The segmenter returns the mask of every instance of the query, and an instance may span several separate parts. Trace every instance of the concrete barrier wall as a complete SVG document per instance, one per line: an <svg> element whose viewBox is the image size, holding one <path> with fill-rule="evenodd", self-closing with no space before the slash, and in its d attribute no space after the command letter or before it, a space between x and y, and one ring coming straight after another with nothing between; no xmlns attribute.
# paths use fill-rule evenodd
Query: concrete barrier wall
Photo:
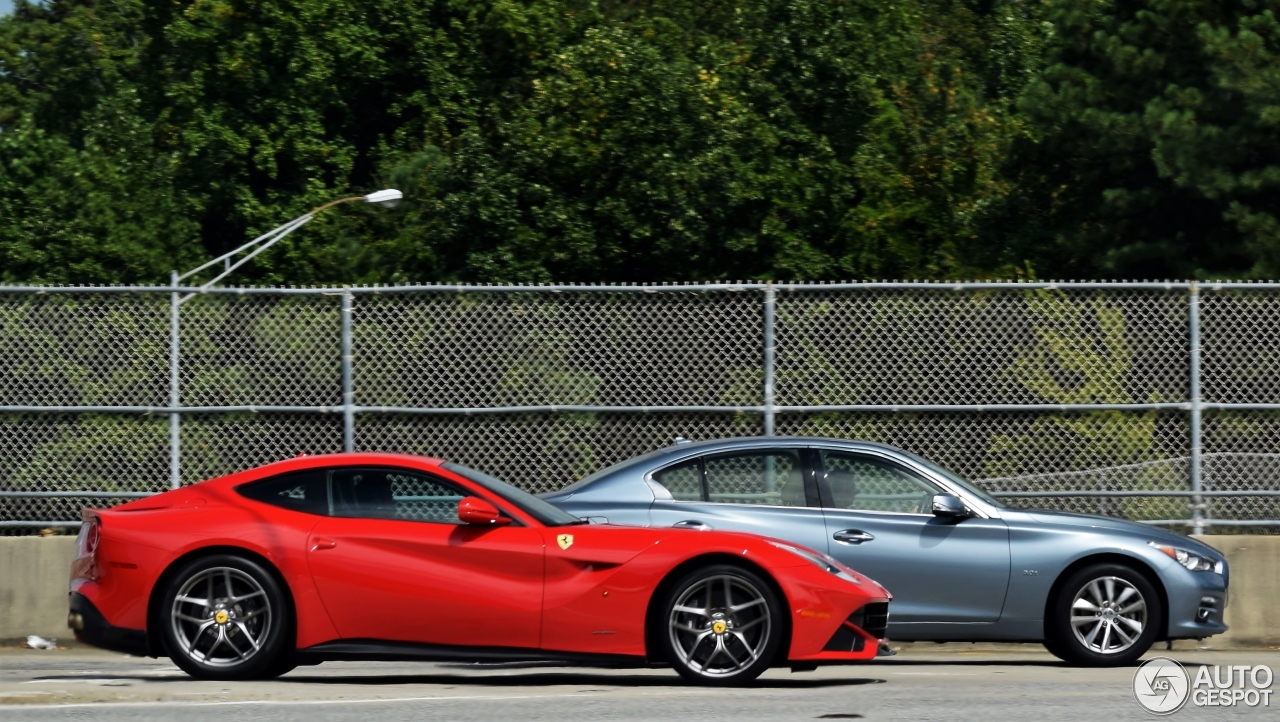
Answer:
<svg viewBox="0 0 1280 722"><path fill-rule="evenodd" d="M23 639L32 634L69 640L72 636L65 623L67 611L67 584L75 547L73 537L0 537L0 643ZM1215 648L1251 648L1280 645L1280 536L1213 535L1198 538L1225 553L1231 568L1230 600L1226 612L1226 622L1231 629L1226 635L1209 639L1206 643Z"/></svg>
<svg viewBox="0 0 1280 722"><path fill-rule="evenodd" d="M1280 578L1280 536L1234 535L1208 535L1195 538L1223 552L1227 559L1230 570L1229 598L1224 619L1230 630L1222 636L1211 638L1204 643L1216 648L1247 648L1280 646Z"/></svg>
<svg viewBox="0 0 1280 722"><path fill-rule="evenodd" d="M48 537L0 537L0 642L26 638L32 634L64 640L74 639L66 624L68 583L71 563L75 555L75 538L68 536Z"/></svg>

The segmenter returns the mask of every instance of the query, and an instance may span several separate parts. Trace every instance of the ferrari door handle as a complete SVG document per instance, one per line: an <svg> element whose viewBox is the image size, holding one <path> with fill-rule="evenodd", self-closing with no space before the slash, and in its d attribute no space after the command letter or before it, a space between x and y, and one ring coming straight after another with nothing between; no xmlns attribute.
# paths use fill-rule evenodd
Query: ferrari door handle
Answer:
<svg viewBox="0 0 1280 722"><path fill-rule="evenodd" d="M699 520L684 520L673 524L673 528L690 528L700 530L712 530L713 527Z"/></svg>
<svg viewBox="0 0 1280 722"><path fill-rule="evenodd" d="M336 542L332 540L323 538L317 538L313 540L313 546L311 547L311 551L315 551L332 549L336 547Z"/></svg>
<svg viewBox="0 0 1280 722"><path fill-rule="evenodd" d="M858 544L871 541L875 538L872 534L854 529L846 529L834 533L833 538L836 541L848 544Z"/></svg>

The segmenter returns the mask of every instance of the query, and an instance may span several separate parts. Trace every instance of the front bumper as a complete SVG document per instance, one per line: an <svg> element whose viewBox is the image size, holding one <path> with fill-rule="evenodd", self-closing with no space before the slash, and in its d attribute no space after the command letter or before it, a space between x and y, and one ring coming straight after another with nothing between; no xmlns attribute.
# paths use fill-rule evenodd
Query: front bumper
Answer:
<svg viewBox="0 0 1280 722"><path fill-rule="evenodd" d="M791 610L791 642L787 658L794 667L872 660L876 657L880 640L884 636L891 602L887 592L873 581L864 577L858 583L852 583L806 562L777 577Z"/></svg>
<svg viewBox="0 0 1280 722"><path fill-rule="evenodd" d="M1228 600L1226 576L1209 572L1192 572L1175 568L1175 579L1165 581L1169 604L1168 639L1199 639L1227 632L1223 617Z"/></svg>
<svg viewBox="0 0 1280 722"><path fill-rule="evenodd" d="M87 597L72 591L69 596L69 605L68 626L73 630L78 641L100 648L140 657L150 656L146 631L112 626Z"/></svg>

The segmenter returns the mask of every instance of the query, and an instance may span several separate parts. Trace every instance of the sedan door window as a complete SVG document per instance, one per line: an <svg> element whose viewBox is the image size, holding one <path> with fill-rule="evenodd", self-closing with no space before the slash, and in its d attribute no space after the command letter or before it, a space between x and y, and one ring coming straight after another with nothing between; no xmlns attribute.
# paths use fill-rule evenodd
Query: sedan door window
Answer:
<svg viewBox="0 0 1280 722"><path fill-rule="evenodd" d="M924 514L929 512L933 496L942 490L914 472L898 464L875 456L821 451L824 474L821 478L825 507L862 511Z"/></svg>
<svg viewBox="0 0 1280 722"><path fill-rule="evenodd" d="M457 514L458 503L466 494L463 490L439 478L394 468L342 468L333 470L331 480L333 516L363 518L390 519L450 524L460 524Z"/></svg>
<svg viewBox="0 0 1280 722"><path fill-rule="evenodd" d="M719 502L801 507L807 506L804 484L804 469L798 450L772 450L767 452L761 452L707 457L703 460L709 501Z"/></svg>
<svg viewBox="0 0 1280 722"><path fill-rule="evenodd" d="M673 499L679 501L703 501L702 482L702 470L700 460L694 459L689 461L664 469L653 474L653 479L671 494Z"/></svg>

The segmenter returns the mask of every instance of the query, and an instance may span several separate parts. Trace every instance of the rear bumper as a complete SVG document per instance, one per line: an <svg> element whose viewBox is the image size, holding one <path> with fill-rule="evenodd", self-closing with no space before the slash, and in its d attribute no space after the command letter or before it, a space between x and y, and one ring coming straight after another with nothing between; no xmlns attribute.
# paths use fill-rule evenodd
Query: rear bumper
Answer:
<svg viewBox="0 0 1280 722"><path fill-rule="evenodd" d="M141 657L150 656L146 631L112 626L88 598L76 592L71 592L69 596L69 605L68 626L73 630L78 641L103 649Z"/></svg>

